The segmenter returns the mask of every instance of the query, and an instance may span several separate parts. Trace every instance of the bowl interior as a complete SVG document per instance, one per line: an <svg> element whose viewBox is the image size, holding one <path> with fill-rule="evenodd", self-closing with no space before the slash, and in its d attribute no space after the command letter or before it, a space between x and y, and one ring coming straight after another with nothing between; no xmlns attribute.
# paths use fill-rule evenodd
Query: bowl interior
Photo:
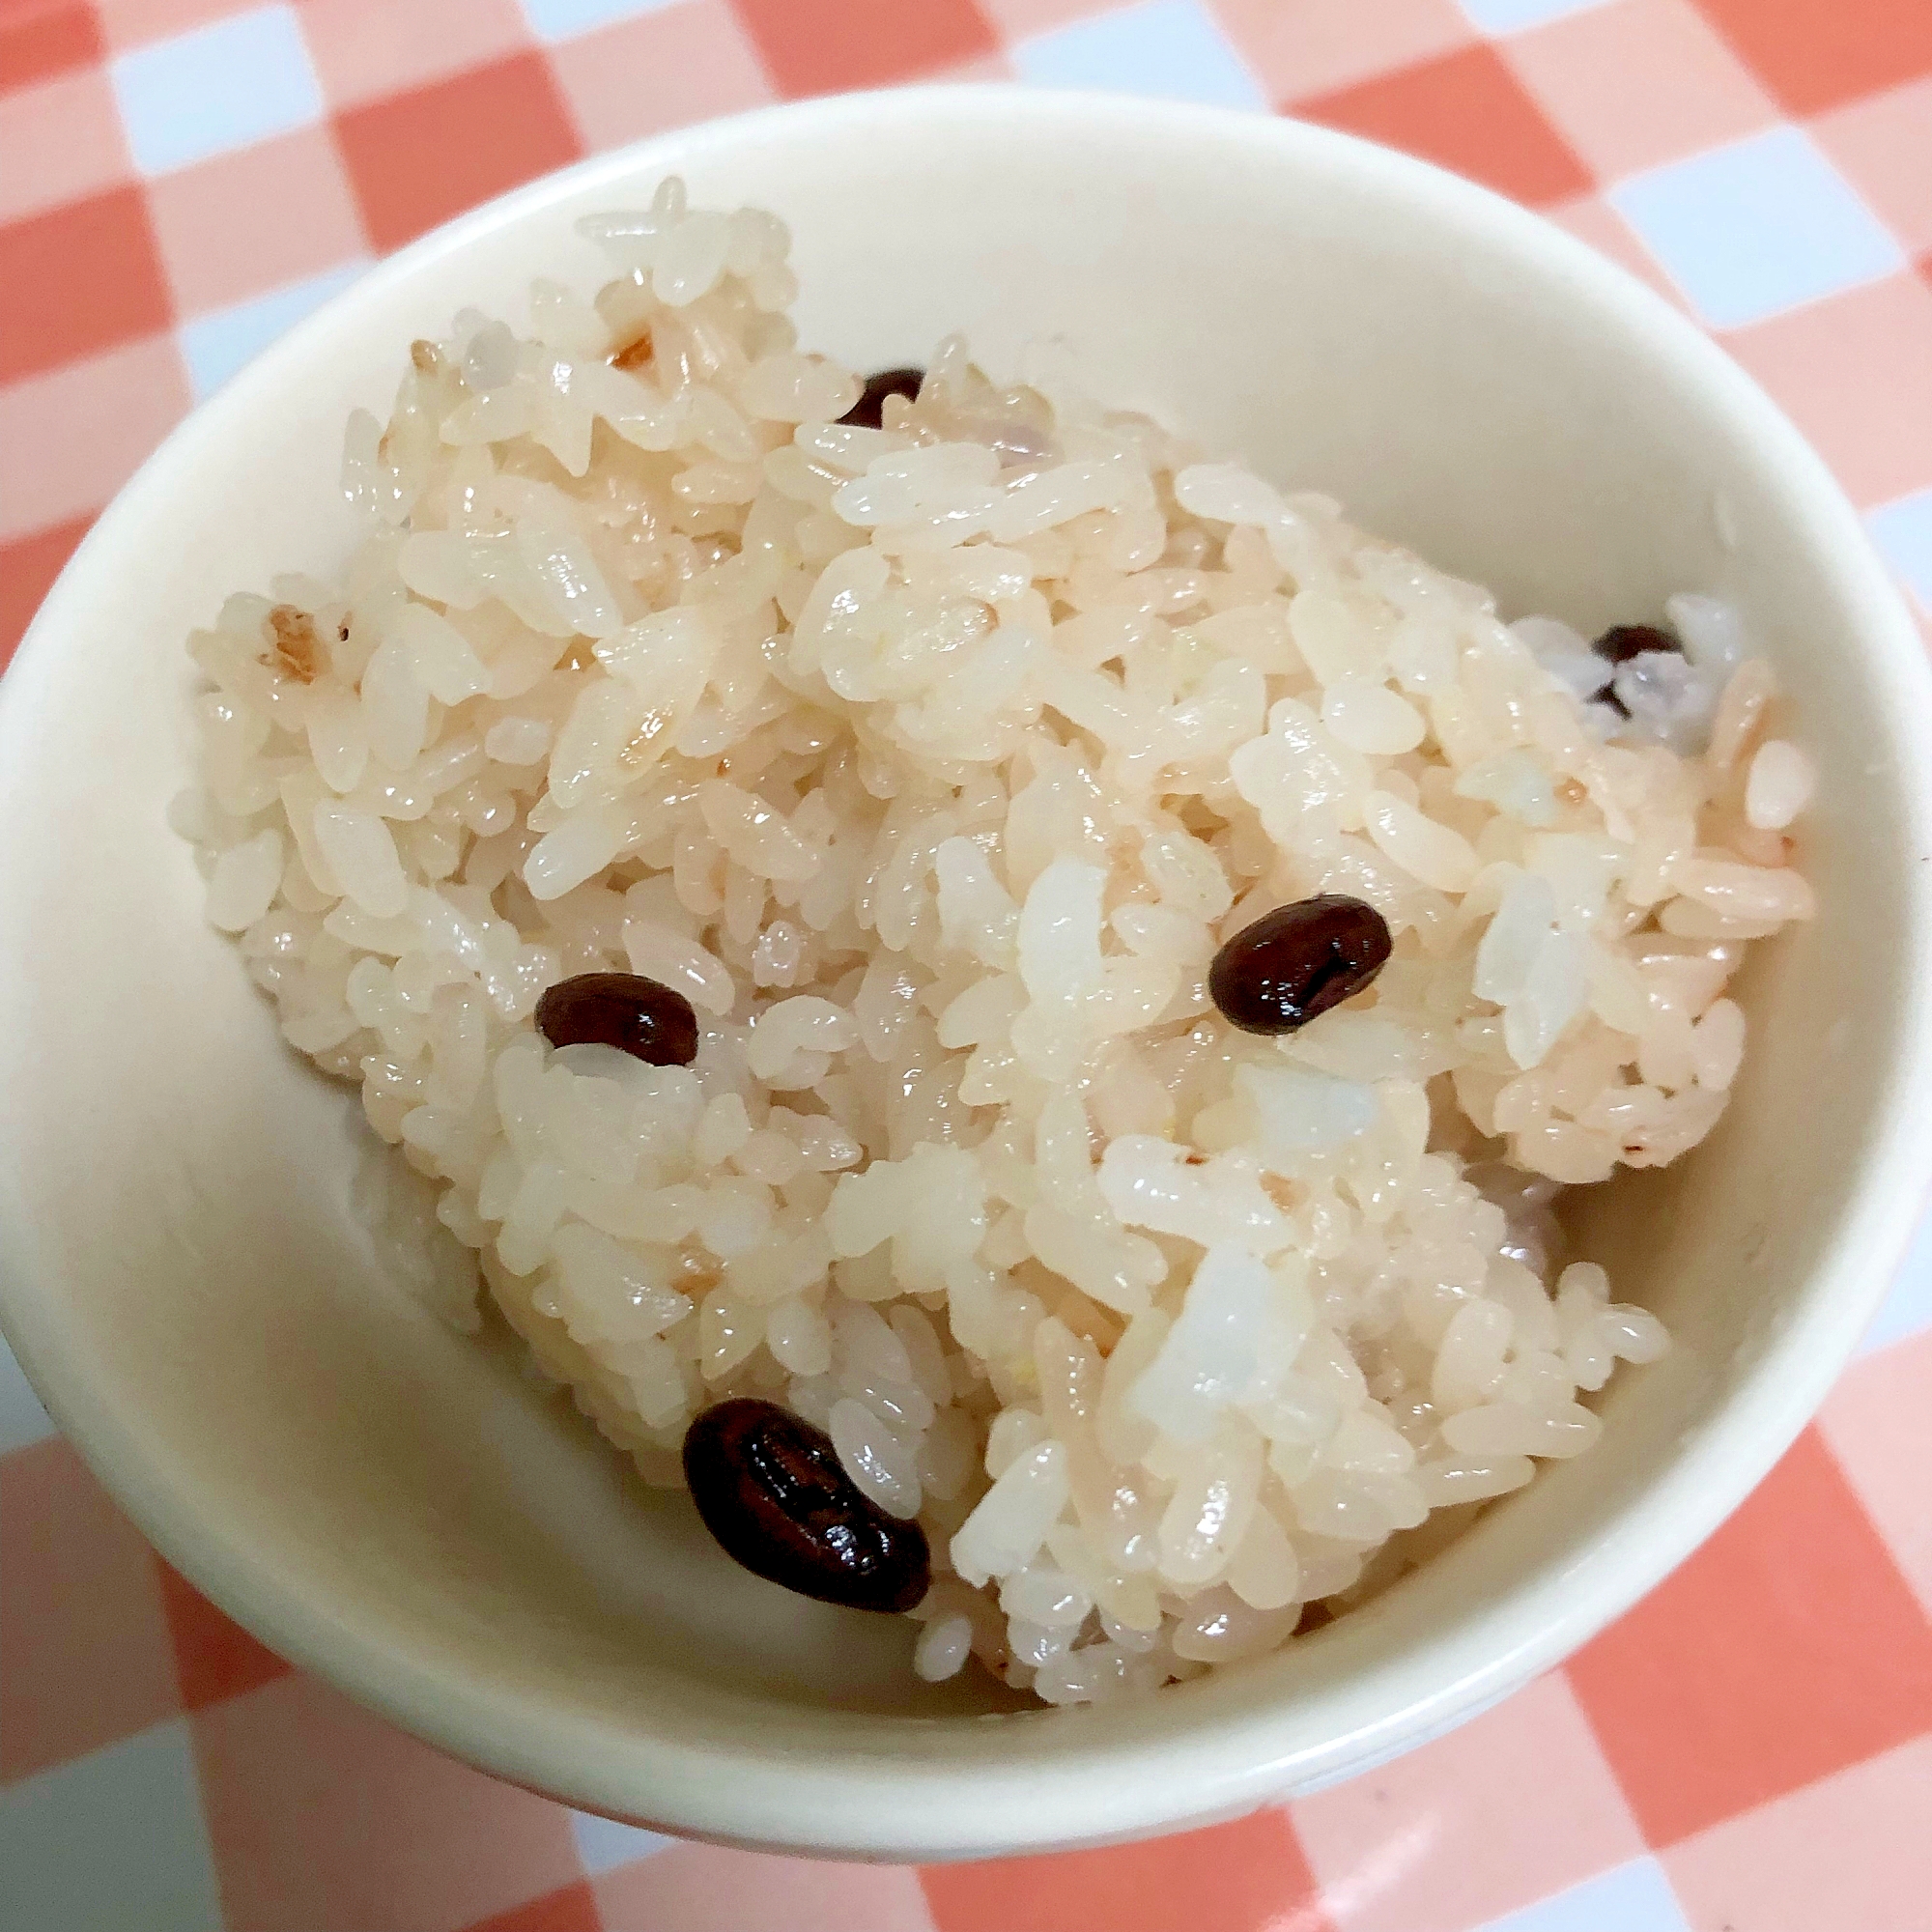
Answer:
<svg viewBox="0 0 1932 1932"><path fill-rule="evenodd" d="M1116 102L949 91L822 103L669 137L523 192L382 269L245 374L182 432L103 521L51 599L0 698L1 875L15 939L0 965L0 1079L14 1121L0 1167L0 1314L57 1414L164 1550L268 1639L467 1757L597 1808L739 1840L922 1857L1126 1834L1335 1776L1502 1691L1602 1624L1706 1532L1789 1440L1870 1310L1917 1200L1901 1119L1925 1087L1926 806L1906 742L1925 711L1916 637L1818 464L1727 363L1644 292L1523 214L1415 165L1304 128ZM573 218L642 199L673 168L700 202L771 206L794 228L804 338L863 367L916 360L959 327L999 369L1031 338L1064 336L1097 393L1142 408L1494 587L1507 614L1548 609L1588 627L1653 616L1675 588L1734 597L1783 676L1825 780L1803 855L1826 911L1750 969L1751 1045L1735 1107L1712 1142L1674 1171L1597 1189L1577 1214L1582 1247L1673 1326L1678 1351L1616 1386L1603 1446L1546 1474L1428 1570L1291 1653L1130 1709L1003 1717L974 1681L926 1688L909 1673L910 1626L800 1603L734 1570L677 1498L647 1492L559 1399L534 1390L508 1349L452 1336L393 1285L348 1201L369 1136L352 1100L297 1065L227 943L203 924L195 868L162 814L189 775L187 629L279 569L332 570L353 538L335 477L346 411L386 406L407 342L470 302L522 321L532 274L593 288L602 267Z"/></svg>

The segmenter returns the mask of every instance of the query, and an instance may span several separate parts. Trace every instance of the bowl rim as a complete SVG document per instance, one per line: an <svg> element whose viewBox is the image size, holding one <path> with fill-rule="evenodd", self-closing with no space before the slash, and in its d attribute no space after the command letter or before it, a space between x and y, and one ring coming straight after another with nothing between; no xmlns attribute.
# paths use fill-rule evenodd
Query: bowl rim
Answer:
<svg viewBox="0 0 1932 1932"><path fill-rule="evenodd" d="M1589 1548L1589 1587L1570 1573L1538 1575L1424 1644L1314 1690L1293 1725L1270 1700L1215 1704L1158 1699L1177 1716L1108 1727L1078 1712L1025 1714L1015 1722L839 1719L844 1738L776 1753L748 1737L683 1738L642 1733L517 1687L470 1680L406 1639L401 1616L342 1615L286 1583L243 1544L229 1541L142 1459L134 1434L88 1392L82 1366L64 1351L57 1312L28 1290L22 1238L0 1238L0 1325L57 1424L152 1543L184 1574L281 1654L462 1760L587 1809L721 1842L806 1853L928 1861L1115 1840L1226 1816L1362 1770L1473 1715L1585 1641L1690 1554L1761 1480L1807 1422L1867 1325L1916 1223L1932 1161L1912 1131L1932 1110L1932 894L1914 867L1901 915L1912 988L1887 1090L1874 1103L1870 1152L1832 1242L1785 1327L1718 1418L1633 1494ZM654 136L544 177L456 218L374 267L264 352L180 423L100 515L39 610L0 688L0 771L10 740L24 735L89 581L106 570L179 472L220 462L241 422L291 382L342 321L481 241L606 185L618 188L761 138L887 121L1122 130L1154 142L1206 142L1404 199L1498 255L1542 260L1588 305L1680 367L1724 410L1753 461L1780 468L1836 571L1860 647L1900 746L1932 736L1932 683L1918 632L1838 483L1774 403L1702 330L1651 290L1574 238L1492 192L1405 155L1301 122L1133 97L963 83L846 95L778 105ZM1908 757L1889 780L1916 847L1932 854L1932 789ZM32 1225L7 1187L0 1158L0 1219ZM1347 1620L1321 1639L1351 1648Z"/></svg>

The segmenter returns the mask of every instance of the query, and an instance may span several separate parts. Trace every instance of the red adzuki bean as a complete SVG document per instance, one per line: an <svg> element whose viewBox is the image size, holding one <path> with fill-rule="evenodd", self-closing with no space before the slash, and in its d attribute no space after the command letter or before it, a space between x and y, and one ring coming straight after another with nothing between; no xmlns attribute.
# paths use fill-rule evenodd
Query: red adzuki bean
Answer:
<svg viewBox="0 0 1932 1932"><path fill-rule="evenodd" d="M856 1487L841 1466L829 1436L804 1419L769 1401L742 1397L719 1404L696 1416L683 1439L683 1466L693 1500L706 1527L729 1556L751 1572L804 1596L858 1609L894 1613L913 1608L926 1593L930 1573L929 1546L919 1524L890 1516Z"/></svg>
<svg viewBox="0 0 1932 1932"><path fill-rule="evenodd" d="M1341 895L1320 895L1280 907L1237 932L1219 949L1209 969L1208 989L1215 1006L1234 1026L1250 1033L1272 1036L1293 1031L1369 986L1390 955L1391 936L1382 916L1364 901Z"/></svg>
<svg viewBox="0 0 1932 1932"><path fill-rule="evenodd" d="M536 1027L554 1047L594 1042L612 1046L653 1065L687 1065L696 1057L697 1028L695 1010L684 995L646 977L607 971L575 976L551 986L539 999L535 1012Z"/></svg>
<svg viewBox="0 0 1932 1932"><path fill-rule="evenodd" d="M916 398L925 373L919 368L904 367L879 371L866 380L860 399L839 421L847 425L881 428L883 406L887 396L898 395L909 399Z"/></svg>

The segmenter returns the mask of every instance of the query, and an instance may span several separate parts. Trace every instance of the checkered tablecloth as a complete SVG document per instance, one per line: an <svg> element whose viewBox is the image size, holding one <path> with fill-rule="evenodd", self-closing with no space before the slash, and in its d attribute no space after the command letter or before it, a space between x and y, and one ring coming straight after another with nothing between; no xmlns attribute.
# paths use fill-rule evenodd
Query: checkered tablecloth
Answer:
<svg viewBox="0 0 1932 1932"><path fill-rule="evenodd" d="M1626 264L1717 333L1823 449L1922 611L1932 614L1932 0L0 0L0 664L91 518L190 403L374 259L468 206L595 149L782 97L903 80L999 76L1174 95L1309 117L1410 149L1519 197ZM1925 1240L1821 1421L1707 1549L1583 1655L1450 1738L1345 1787L1218 1829L1124 1850L940 1869L820 1865L672 1843L558 1807L444 1760L260 1649L152 1553L64 1444L0 1349L0 1926L7 1932L1932 1932L1932 1239Z"/></svg>

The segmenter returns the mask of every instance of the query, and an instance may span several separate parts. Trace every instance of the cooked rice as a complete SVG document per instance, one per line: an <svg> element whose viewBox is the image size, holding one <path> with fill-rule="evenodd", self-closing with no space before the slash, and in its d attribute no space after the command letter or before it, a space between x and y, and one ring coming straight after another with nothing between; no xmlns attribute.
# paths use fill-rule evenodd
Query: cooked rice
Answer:
<svg viewBox="0 0 1932 1932"><path fill-rule="evenodd" d="M916 402L888 401L882 430L838 425L860 384L795 343L784 228L768 213L690 212L672 181L646 210L584 222L618 270L593 302L539 283L527 336L471 311L412 352L389 424L351 419L344 480L369 533L337 584L287 578L194 636L207 771L177 821L202 848L212 920L232 933L296 1047L360 1089L369 1122L407 1160L389 1199L402 1264L454 1320L475 1325L479 1288L650 1481L675 1485L686 1423L725 1395L775 1398L825 1429L865 1492L926 1526L935 1560L914 1668L945 1678L969 1657L1056 1704L1154 1686L1282 1645L1313 1605L1346 1608L1601 1430L1584 1396L1667 1347L1662 1325L1563 1248L1557 1190L1679 1157L1722 1113L1747 1029L1725 987L1748 942L1812 911L1787 835L1814 783L1803 752L1763 732L1777 688L1729 606L1696 595L1670 604L1685 654L1645 653L1615 672L1553 618L1502 622L1487 594L1135 416L1098 409L1044 361L1027 385L998 388L949 340ZM1372 990L1279 1040L1232 1031L1204 987L1215 947L1265 910L1321 892L1369 900L1396 937ZM537 995L562 976L617 968L684 992L703 1025L696 1065L657 1068L600 1045L552 1049L531 1025Z"/></svg>

